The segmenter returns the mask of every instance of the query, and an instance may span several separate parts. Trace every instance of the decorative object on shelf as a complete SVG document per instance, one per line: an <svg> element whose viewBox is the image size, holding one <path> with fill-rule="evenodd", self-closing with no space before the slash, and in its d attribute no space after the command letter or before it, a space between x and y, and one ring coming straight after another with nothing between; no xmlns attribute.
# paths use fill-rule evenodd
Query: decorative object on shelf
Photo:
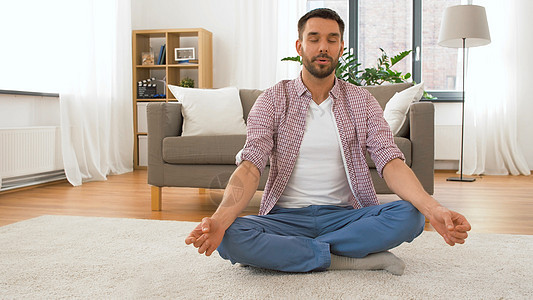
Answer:
<svg viewBox="0 0 533 300"><path fill-rule="evenodd" d="M181 65L192 64L198 64L198 60L194 59L196 60L186 60L178 61L177 63Z"/></svg>
<svg viewBox="0 0 533 300"><path fill-rule="evenodd" d="M154 61L155 61L154 57L154 53L150 51L151 52L142 52L142 65L154 65Z"/></svg>
<svg viewBox="0 0 533 300"><path fill-rule="evenodd" d="M465 52L466 48L481 46L489 44L491 42L485 8L481 6L473 5L458 5L446 8L443 15L438 43L439 46L454 48L462 48L463 58L463 74L462 97L461 101L462 107L461 142L460 173L460 177L452 177L447 179L447 181L474 182L476 178L471 178L463 177L463 153L464 131L464 116L465 94Z"/></svg>
<svg viewBox="0 0 533 300"><path fill-rule="evenodd" d="M196 58L195 55L195 48L191 47L189 48L176 48L174 49L175 55L175 61L186 61L193 60Z"/></svg>
<svg viewBox="0 0 533 300"><path fill-rule="evenodd" d="M185 78L180 81L180 82L179 86L181 87L190 88L194 88L194 80L188 77Z"/></svg>
<svg viewBox="0 0 533 300"><path fill-rule="evenodd" d="M138 95L136 96L140 99L145 99L154 98L154 97L156 94L156 85L154 84L148 84L138 83L137 93Z"/></svg>
<svg viewBox="0 0 533 300"><path fill-rule="evenodd" d="M140 81L138 81L137 86L137 98L142 99L158 98L160 96L157 92L156 87L155 78L151 78ZM155 96L157 95L158 97Z"/></svg>

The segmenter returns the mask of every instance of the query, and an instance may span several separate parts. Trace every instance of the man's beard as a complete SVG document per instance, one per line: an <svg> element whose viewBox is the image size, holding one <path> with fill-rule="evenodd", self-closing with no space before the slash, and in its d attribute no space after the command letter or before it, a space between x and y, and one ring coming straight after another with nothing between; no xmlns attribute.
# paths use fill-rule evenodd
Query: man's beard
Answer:
<svg viewBox="0 0 533 300"><path fill-rule="evenodd" d="M302 62L304 66L308 71L311 74L317 78L321 79L327 77L334 72L338 63L338 57L335 59L328 55L324 53L309 59L305 56L305 53L302 53ZM327 58L331 63L329 66L321 65L317 66L313 64L314 61L321 58Z"/></svg>

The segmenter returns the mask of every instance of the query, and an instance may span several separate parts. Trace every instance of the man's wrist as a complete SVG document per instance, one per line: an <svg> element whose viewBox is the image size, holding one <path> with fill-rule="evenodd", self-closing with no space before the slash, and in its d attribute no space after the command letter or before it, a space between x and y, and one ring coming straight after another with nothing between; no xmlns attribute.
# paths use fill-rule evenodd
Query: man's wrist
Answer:
<svg viewBox="0 0 533 300"><path fill-rule="evenodd" d="M428 195L426 200L422 201L423 205L421 209L419 207L420 212L429 219L432 220L435 209L437 209L442 206L441 204L437 202L434 198Z"/></svg>
<svg viewBox="0 0 533 300"><path fill-rule="evenodd" d="M443 206L434 200L437 203L433 203L427 206L429 207L426 208L427 212L428 213L423 213L430 221L433 219L436 212L437 211Z"/></svg>
<svg viewBox="0 0 533 300"><path fill-rule="evenodd" d="M224 231L231 226L232 223L234 222L235 218L227 217L228 216L224 216L220 213L216 212L211 216L212 221L214 221L219 227L219 228L224 230Z"/></svg>

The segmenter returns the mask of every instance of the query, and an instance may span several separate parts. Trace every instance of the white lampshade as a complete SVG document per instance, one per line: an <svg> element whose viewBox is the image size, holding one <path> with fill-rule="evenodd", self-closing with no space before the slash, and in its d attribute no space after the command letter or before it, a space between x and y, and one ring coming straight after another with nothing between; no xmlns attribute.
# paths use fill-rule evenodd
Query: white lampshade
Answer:
<svg viewBox="0 0 533 300"><path fill-rule="evenodd" d="M473 5L459 5L446 8L443 15L438 43L439 46L454 48L463 48L463 39L465 39L465 48L487 45L491 42L485 8L481 6Z"/></svg>

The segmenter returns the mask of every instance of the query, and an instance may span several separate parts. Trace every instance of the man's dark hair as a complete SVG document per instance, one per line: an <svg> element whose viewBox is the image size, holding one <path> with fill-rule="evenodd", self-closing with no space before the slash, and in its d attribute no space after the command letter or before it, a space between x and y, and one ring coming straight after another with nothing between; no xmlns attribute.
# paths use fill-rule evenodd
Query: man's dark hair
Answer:
<svg viewBox="0 0 533 300"><path fill-rule="evenodd" d="M343 39L344 29L345 26L343 21L339 15L334 11L330 9L326 8L319 8L310 11L300 18L298 25L299 39L302 40L304 28L308 20L312 18L320 18L333 20L337 22L339 27L341 40Z"/></svg>

